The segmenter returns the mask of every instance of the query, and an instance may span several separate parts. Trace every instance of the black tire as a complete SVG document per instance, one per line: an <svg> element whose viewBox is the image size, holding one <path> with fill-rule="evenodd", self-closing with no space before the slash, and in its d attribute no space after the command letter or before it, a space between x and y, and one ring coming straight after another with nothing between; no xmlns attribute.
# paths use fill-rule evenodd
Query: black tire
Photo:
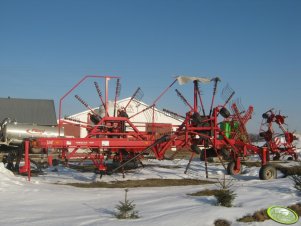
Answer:
<svg viewBox="0 0 301 226"><path fill-rule="evenodd" d="M53 159L52 162L53 167L54 166L58 166L60 162L59 161L58 159Z"/></svg>
<svg viewBox="0 0 301 226"><path fill-rule="evenodd" d="M224 107L220 109L220 115L225 118L228 118L230 116L230 112Z"/></svg>
<svg viewBox="0 0 301 226"><path fill-rule="evenodd" d="M231 161L233 162L229 162L227 168L227 173L230 175L237 175L241 173L242 171L242 166L241 164L240 169L235 169L235 162Z"/></svg>
<svg viewBox="0 0 301 226"><path fill-rule="evenodd" d="M268 119L269 115L270 114L265 113L263 114L262 115L263 120L264 119Z"/></svg>
<svg viewBox="0 0 301 226"><path fill-rule="evenodd" d="M294 160L293 157L288 157L287 160L289 161L293 161Z"/></svg>
<svg viewBox="0 0 301 226"><path fill-rule="evenodd" d="M263 166L260 169L259 173L259 177L261 180L265 180L276 179L277 177L277 171L275 167L271 165L268 164Z"/></svg>
<svg viewBox="0 0 301 226"><path fill-rule="evenodd" d="M222 149L221 148L220 153L222 156L224 160L230 160L231 158L231 151L226 149Z"/></svg>
<svg viewBox="0 0 301 226"><path fill-rule="evenodd" d="M200 161L205 161L205 157L203 149L202 152L200 154Z"/></svg>
<svg viewBox="0 0 301 226"><path fill-rule="evenodd" d="M280 159L280 154L276 153L277 154L273 157L273 161L279 161Z"/></svg>
<svg viewBox="0 0 301 226"><path fill-rule="evenodd" d="M205 149L201 150L200 155L200 161L205 161L205 150L206 152L206 156L208 160L208 158L217 157L215 149L211 148L210 148L206 150Z"/></svg>
<svg viewBox="0 0 301 226"><path fill-rule="evenodd" d="M201 154L202 150L195 144L192 144L191 146L191 150L197 154Z"/></svg>

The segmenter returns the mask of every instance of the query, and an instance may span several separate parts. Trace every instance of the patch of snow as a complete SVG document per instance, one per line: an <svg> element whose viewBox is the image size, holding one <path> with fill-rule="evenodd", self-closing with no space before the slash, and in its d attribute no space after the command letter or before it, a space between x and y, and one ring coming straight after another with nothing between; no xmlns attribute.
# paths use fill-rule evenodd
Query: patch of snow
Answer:
<svg viewBox="0 0 301 226"><path fill-rule="evenodd" d="M77 188L65 185L59 185L54 183L105 181L116 181L135 179L141 180L149 178L177 179L186 178L192 178L205 179L205 167L203 162L196 161L192 162L187 174L183 174L188 160L173 161L163 160L165 161L152 160L144 163L146 167L127 172L124 179L121 174L105 175L100 179L92 173L84 173L60 166L56 168L47 169L44 175L33 177L29 183L25 177L15 175L6 169L0 163L0 197L1 201L0 212L0 226L28 225L33 226L48 225L72 225L81 226L88 225L117 226L133 225L142 226L173 226L177 225L194 226L212 226L214 221L221 218L231 221L233 225L279 225L271 220L260 223L243 224L235 221L236 219L273 205L285 206L300 202L300 198L293 186L292 182L288 177L269 181L262 181L258 179L259 167L245 168L242 175L233 177L227 176L226 179L234 179L233 189L237 195L232 208L216 206L216 201L214 197L194 197L187 194L206 189L217 189L216 184L189 186L142 188L129 188L128 199L133 200L139 213L140 218L135 220L118 220L113 216L117 203L124 199L124 189L92 188ZM222 179L225 171L221 164L209 163L208 170L210 180Z"/></svg>

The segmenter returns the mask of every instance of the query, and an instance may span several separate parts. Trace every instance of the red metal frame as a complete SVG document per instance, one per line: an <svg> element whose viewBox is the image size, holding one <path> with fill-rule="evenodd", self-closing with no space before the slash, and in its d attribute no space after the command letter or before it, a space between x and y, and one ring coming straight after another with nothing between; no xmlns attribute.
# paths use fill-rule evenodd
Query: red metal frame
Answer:
<svg viewBox="0 0 301 226"><path fill-rule="evenodd" d="M119 77L113 76L105 76L87 75L75 85L60 99L59 110L59 132L66 123L76 123L80 126L87 129L88 135L84 138L39 138L30 142L30 146L46 149L55 149L60 150L60 157L65 160L80 158L83 159L90 159L99 171L107 171L105 160L111 158L121 162L125 160L124 151L127 152L127 157L132 157L150 148L157 159L163 159L166 151L173 147L180 149L185 147L191 149L192 144L205 149L214 149L217 153L221 150L227 150L231 155L232 161L236 162L234 168L235 172L239 172L241 167L241 161L245 156L256 154L261 156L263 166L268 163L270 150L266 147L258 147L250 143L246 129L246 124L251 117L254 108L250 106L247 112L243 115L238 110L235 104L231 105L235 114L223 121L238 122L239 126L238 130L232 133L230 137L226 136L224 131L221 131L219 119L220 111L224 108L226 104L213 107L217 84L219 80L215 79L214 89L211 104L210 115L205 115L204 108L199 89L197 80L193 81L194 87L193 92L194 96L193 101L193 105L186 103L192 108L187 112L183 123L177 127L175 131L170 133L168 138L162 142L157 142L158 138L155 129L151 131L140 130L128 117L113 116L109 116L108 111L108 85L110 79L119 79ZM89 78L105 79L105 115L97 124L92 125L89 118L86 123L71 122L67 119L62 119L62 104L65 98L83 82ZM155 123L154 111L156 104L163 95L176 83L177 79L175 79L155 100L148 109L153 109L153 125L159 127L160 125ZM28 159L28 140L25 143L25 166L19 170L29 172L30 163ZM291 142L287 142L285 149L286 153L293 154L294 152ZM282 126L284 119L276 116L269 121L275 122ZM237 135L238 132L247 135L247 140L240 139ZM198 108L199 102L203 111L203 116L199 115ZM78 149L90 149L90 153L81 153ZM285 132L289 138L292 135L286 130ZM96 114L92 110L92 114Z"/></svg>
<svg viewBox="0 0 301 226"><path fill-rule="evenodd" d="M29 142L30 141L26 140L24 142L24 147L25 151L24 156L24 166L20 167L19 169L19 173L27 173L28 177L29 182L30 181L31 175L30 165L29 152Z"/></svg>
<svg viewBox="0 0 301 226"><path fill-rule="evenodd" d="M292 157L295 161L296 160L298 159L298 155L296 153L296 148L293 144L294 137L293 133L290 132L284 127L285 123L285 119L286 117L280 114L276 114L274 110L272 109L263 114L263 119L261 125L259 134L263 137L266 143L265 146L267 146L273 156L274 159L279 159L279 158L287 155ZM282 132L282 134L276 134L274 127L274 124L278 125L278 126ZM286 140L283 142L276 142L277 138L282 136Z"/></svg>

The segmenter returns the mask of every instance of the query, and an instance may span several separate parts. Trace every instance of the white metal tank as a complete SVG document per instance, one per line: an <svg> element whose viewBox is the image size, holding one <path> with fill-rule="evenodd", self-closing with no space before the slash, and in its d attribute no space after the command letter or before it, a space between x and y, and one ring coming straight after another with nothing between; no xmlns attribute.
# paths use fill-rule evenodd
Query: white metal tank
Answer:
<svg viewBox="0 0 301 226"><path fill-rule="evenodd" d="M20 145L23 141L23 139L28 138L52 137L55 137L64 136L64 132L65 131L61 130L59 135L58 127L54 126L43 126L30 124L16 123L7 123L2 129L2 140L7 143L9 144L16 145Z"/></svg>

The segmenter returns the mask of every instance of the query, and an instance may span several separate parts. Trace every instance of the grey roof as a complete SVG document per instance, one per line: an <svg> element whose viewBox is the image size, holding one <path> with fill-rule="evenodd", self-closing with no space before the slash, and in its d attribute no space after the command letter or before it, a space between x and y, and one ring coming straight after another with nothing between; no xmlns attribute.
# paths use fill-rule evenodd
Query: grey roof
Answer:
<svg viewBox="0 0 301 226"><path fill-rule="evenodd" d="M30 124L34 123L40 125L57 125L56 112L55 114L54 100L27 99L7 98L0 98L0 121L6 118L17 121L19 123L30 123Z"/></svg>

